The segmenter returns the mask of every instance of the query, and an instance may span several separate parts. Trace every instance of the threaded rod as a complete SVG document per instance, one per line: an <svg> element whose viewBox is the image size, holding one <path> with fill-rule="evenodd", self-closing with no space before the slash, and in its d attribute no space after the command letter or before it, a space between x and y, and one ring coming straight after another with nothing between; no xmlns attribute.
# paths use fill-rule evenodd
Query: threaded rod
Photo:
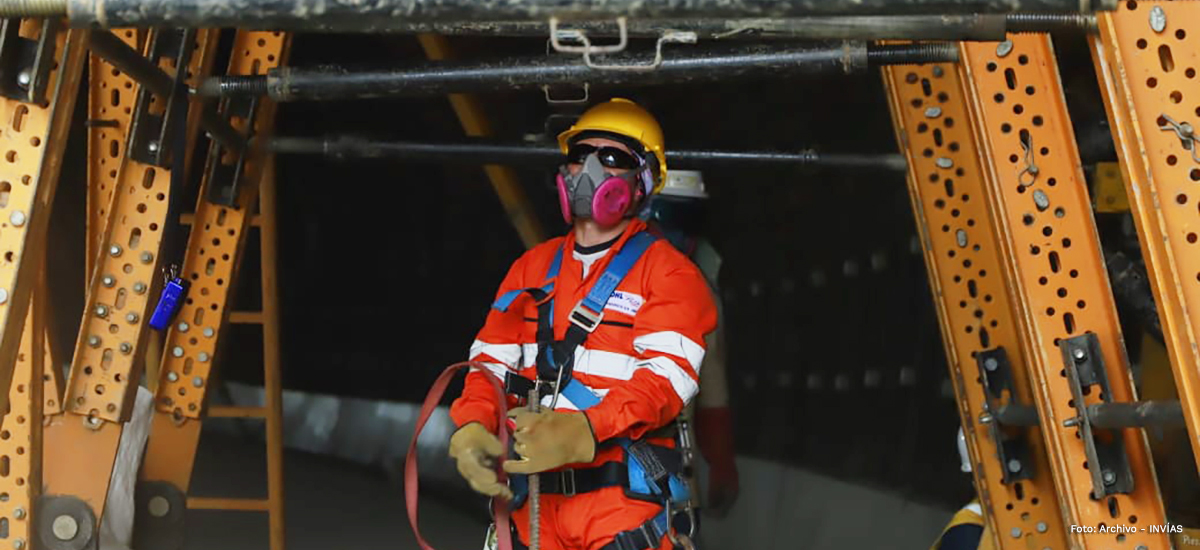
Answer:
<svg viewBox="0 0 1200 550"><path fill-rule="evenodd" d="M265 96L268 92L267 77L262 75L227 75L229 76L214 77L207 79L201 83L197 90L198 95L209 97L254 96Z"/></svg>
<svg viewBox="0 0 1200 550"><path fill-rule="evenodd" d="M1081 30L1087 32L1096 32L1096 16L1074 13L1059 14L1041 13L1015 13L1006 15L1007 31L1017 33L1045 32L1067 30Z"/></svg>
<svg viewBox="0 0 1200 550"><path fill-rule="evenodd" d="M68 0L0 0L0 17L6 18L25 17L44 17L65 16L68 12Z"/></svg>
<svg viewBox="0 0 1200 550"><path fill-rule="evenodd" d="M869 63L873 65L893 65L950 62L957 62L959 58L957 47L953 44L947 43L943 44L881 45L868 45L867 58Z"/></svg>

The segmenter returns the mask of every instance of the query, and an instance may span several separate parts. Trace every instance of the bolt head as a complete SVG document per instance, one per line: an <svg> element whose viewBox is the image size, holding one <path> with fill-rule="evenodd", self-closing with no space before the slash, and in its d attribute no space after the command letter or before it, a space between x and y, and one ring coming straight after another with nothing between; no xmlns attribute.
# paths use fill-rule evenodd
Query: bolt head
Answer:
<svg viewBox="0 0 1200 550"><path fill-rule="evenodd" d="M979 418L979 422L983 424L990 424L994 420L992 415L988 413L982 413Z"/></svg>
<svg viewBox="0 0 1200 550"><path fill-rule="evenodd" d="M1084 350L1077 347L1072 353L1075 360L1081 361L1086 358L1086 354Z"/></svg>
<svg viewBox="0 0 1200 550"><path fill-rule="evenodd" d="M13 514L14 518L19 519L23 519L26 514L24 508L19 507L13 510Z"/></svg>
<svg viewBox="0 0 1200 550"><path fill-rule="evenodd" d="M1015 527L1011 529L1011 534L1013 538L1020 538L1022 534L1022 530L1017 527Z"/></svg>
<svg viewBox="0 0 1200 550"><path fill-rule="evenodd" d="M97 336L93 335L88 338L88 343L92 348L98 347L101 343L101 339Z"/></svg>
<svg viewBox="0 0 1200 550"><path fill-rule="evenodd" d="M986 370L991 371L995 371L998 367L998 360L992 357L988 357L990 358L985 359L984 364Z"/></svg>
<svg viewBox="0 0 1200 550"><path fill-rule="evenodd" d="M1039 522L1037 525L1037 529L1039 533L1044 533L1048 531L1048 527L1046 523L1044 522Z"/></svg>
<svg viewBox="0 0 1200 550"><path fill-rule="evenodd" d="M1164 10L1159 6L1154 6L1150 13L1150 25L1153 31L1157 33L1161 33L1165 30L1167 22L1167 18Z"/></svg>
<svg viewBox="0 0 1200 550"><path fill-rule="evenodd" d="M187 332L189 328L189 325L185 322L181 322L177 325L177 329L181 332Z"/></svg>
<svg viewBox="0 0 1200 550"><path fill-rule="evenodd" d="M59 515L53 522L52 527L52 531L56 538L61 541L69 541L74 539L79 530L79 526L75 518L68 515Z"/></svg>
<svg viewBox="0 0 1200 550"><path fill-rule="evenodd" d="M100 317L106 317L108 314L108 308L103 305L98 305L95 309L96 315Z"/></svg>
<svg viewBox="0 0 1200 550"><path fill-rule="evenodd" d="M6 289L0 288L0 304L3 304L7 302L8 297L8 293Z"/></svg>
<svg viewBox="0 0 1200 550"><path fill-rule="evenodd" d="M1114 484L1116 480L1116 477L1114 473L1110 471L1105 471L1102 476L1105 484Z"/></svg>
<svg viewBox="0 0 1200 550"><path fill-rule="evenodd" d="M13 541L13 546L15 550L21 550L25 547L25 543L24 539L18 538Z"/></svg>
<svg viewBox="0 0 1200 550"><path fill-rule="evenodd" d="M147 288L145 284L141 282L138 282L133 285L133 289L135 293L140 294L146 292Z"/></svg>
<svg viewBox="0 0 1200 550"><path fill-rule="evenodd" d="M133 349L131 344L127 342L120 343L120 351L125 354L131 353Z"/></svg>
<svg viewBox="0 0 1200 550"><path fill-rule="evenodd" d="M167 377L168 381L174 382L178 380L178 375L174 372L168 372Z"/></svg>
<svg viewBox="0 0 1200 550"><path fill-rule="evenodd" d="M198 376L193 379L192 383L194 387L198 388L203 387L204 383L204 379Z"/></svg>
<svg viewBox="0 0 1200 550"><path fill-rule="evenodd" d="M209 358L209 355L205 352L200 352L198 355L197 359L201 362L208 362Z"/></svg>
<svg viewBox="0 0 1200 550"><path fill-rule="evenodd" d="M10 222L16 227L20 227L24 225L27 221L27 217L25 213L18 210L13 212L10 216Z"/></svg>
<svg viewBox="0 0 1200 550"><path fill-rule="evenodd" d="M1013 473L1019 472L1021 469L1021 461L1014 459L1008 461L1007 467L1009 471Z"/></svg>
<svg viewBox="0 0 1200 550"><path fill-rule="evenodd" d="M206 327L203 332L204 336L210 338L214 336L215 334L215 330L210 327Z"/></svg>
<svg viewBox="0 0 1200 550"><path fill-rule="evenodd" d="M120 256L122 252L122 248L118 245L115 244L110 247L110 254L114 257Z"/></svg>
<svg viewBox="0 0 1200 550"><path fill-rule="evenodd" d="M178 357L183 357L184 353L184 352L183 348L179 346L175 346L172 350L172 355L175 357L180 358Z"/></svg>
<svg viewBox="0 0 1200 550"><path fill-rule="evenodd" d="M153 517L164 517L170 510L170 504L168 500L161 496L156 496L151 498L148 504L148 510Z"/></svg>
<svg viewBox="0 0 1200 550"><path fill-rule="evenodd" d="M23 87L27 87L31 84L32 76L30 72L27 70L25 71L21 71L17 76L17 83Z"/></svg>
<svg viewBox="0 0 1200 550"><path fill-rule="evenodd" d="M147 148L149 152L154 153L158 151L160 146L158 142L156 141L152 141L148 143Z"/></svg>
<svg viewBox="0 0 1200 550"><path fill-rule="evenodd" d="M131 312L126 315L126 320L131 323L135 323L139 321L139 317L135 312Z"/></svg>
<svg viewBox="0 0 1200 550"><path fill-rule="evenodd" d="M105 275L102 279L102 283L105 287L112 288L115 284L115 278L110 275Z"/></svg>
<svg viewBox="0 0 1200 550"><path fill-rule="evenodd" d="M997 56L1004 57L1011 53L1013 49L1013 44L1010 40L1006 40L998 44L996 51Z"/></svg>
<svg viewBox="0 0 1200 550"><path fill-rule="evenodd" d="M140 257L142 262L148 264L153 261L153 255L149 252L143 252Z"/></svg>

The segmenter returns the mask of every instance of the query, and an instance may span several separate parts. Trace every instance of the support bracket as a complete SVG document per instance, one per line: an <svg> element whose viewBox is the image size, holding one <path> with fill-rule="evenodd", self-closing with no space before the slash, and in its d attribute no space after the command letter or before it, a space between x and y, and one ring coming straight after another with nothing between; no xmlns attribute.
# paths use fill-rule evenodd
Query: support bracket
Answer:
<svg viewBox="0 0 1200 550"><path fill-rule="evenodd" d="M1012 367L1004 347L977 352L976 359L985 393L984 413L980 419L988 428L997 450L996 458L999 462L1004 484L1032 478L1035 472L1032 452L1026 440L1015 427L1037 426L1037 411L1033 406L1021 403L1016 393ZM1007 392L1007 401L1003 401Z"/></svg>
<svg viewBox="0 0 1200 550"><path fill-rule="evenodd" d="M169 167L171 160L173 142L171 138L177 131L177 125L186 123L186 116L179 120L177 114L186 111L172 108L178 101L188 102L186 88L183 83L187 77L187 68L194 50L196 30L163 29L154 33L149 49L149 61L158 67L163 59L172 59L175 70L169 95L159 98L161 107L153 107L151 99L156 93L148 86L140 86L130 129L129 156L137 161L161 167Z"/></svg>
<svg viewBox="0 0 1200 550"><path fill-rule="evenodd" d="M0 95L27 103L44 104L56 53L57 34L60 29L60 22L48 18L42 22L40 36L35 40L19 36L21 19L2 19L0 23Z"/></svg>
<svg viewBox="0 0 1200 550"><path fill-rule="evenodd" d="M1118 429L1102 429L1094 425L1088 412L1085 399L1096 386L1101 399L1105 404L1112 403L1112 397L1104 366L1104 362L1099 342L1094 333L1089 332L1079 336L1062 340L1059 347L1062 351L1063 360L1078 416L1064 422L1065 427L1077 427L1085 448L1093 484L1092 498L1099 500L1111 494L1132 493L1134 486L1134 480L1128 457L1125 452L1122 430Z"/></svg>

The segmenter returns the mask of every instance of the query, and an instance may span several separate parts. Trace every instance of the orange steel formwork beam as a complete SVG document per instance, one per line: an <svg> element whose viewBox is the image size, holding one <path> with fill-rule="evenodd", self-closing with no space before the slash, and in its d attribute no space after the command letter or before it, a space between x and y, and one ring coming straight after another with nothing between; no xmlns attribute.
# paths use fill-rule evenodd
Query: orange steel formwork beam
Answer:
<svg viewBox="0 0 1200 550"><path fill-rule="evenodd" d="M96 54L90 54L89 65L88 128L88 154L87 237L85 267L89 282L103 237L112 194L118 183L119 168L125 155L129 125L136 96L135 81ZM131 29L113 30L114 35L137 51L142 51L137 31Z"/></svg>
<svg viewBox="0 0 1200 550"><path fill-rule="evenodd" d="M141 353L147 338L146 320L152 311L162 276L160 270L165 264L159 258L170 193L171 169L143 163L126 155L118 161L118 174L94 271L89 278L89 290L64 397L64 413L53 417L45 431L44 507L77 526L69 540L76 542L98 536L98 525L102 516L123 425L129 418L142 367ZM186 70L192 75L185 81L192 86L208 72L216 51L217 31L201 30L195 33L195 47ZM185 122L189 145L199 127L199 109L189 109ZM149 109L163 113L166 98L154 97ZM170 74L175 74L172 58L166 56L159 65ZM46 540L59 534L42 529L38 534ZM190 149L175 152L188 156ZM136 84L128 94L137 94Z"/></svg>
<svg viewBox="0 0 1200 550"><path fill-rule="evenodd" d="M1123 3L1116 11L1098 15L1099 39L1093 38L1093 56L1118 150L1125 186L1162 325L1163 334L1197 465L1200 466L1200 236L1200 146L1192 129L1200 127L1200 89L1196 74L1200 64L1200 2L1149 2Z"/></svg>
<svg viewBox="0 0 1200 550"><path fill-rule="evenodd" d="M1106 450L1101 465L1086 445L1092 441L1090 425L1079 419L1081 407L1109 399L1119 402L1133 401L1134 391L1080 161L1049 36L1013 35L1004 43L962 43L959 69L969 107L969 120L978 145L994 231L999 237L1003 273L1009 290L1020 347L1031 374L1038 414L1071 549L1125 548L1141 550L1169 548L1168 536L1146 528L1163 525L1164 512L1143 434L1136 428L1098 434L1095 448ZM1089 385L1081 392L1073 381L1085 379L1085 366L1098 380L1107 379L1107 392ZM1132 528L1133 532L1113 532L1113 527Z"/></svg>
<svg viewBox="0 0 1200 550"><path fill-rule="evenodd" d="M987 395L981 376L982 362L988 351L1003 349L1008 361L1002 367L997 360L987 364L1011 374L1010 404L1014 395L1025 405L1032 403L1032 393L1017 339L1017 328L1003 278L1002 259L987 208L985 187L958 75L953 64L918 65L882 68L898 142L909 164L908 186L920 234L963 427L968 442L978 494L995 548L1065 548L1066 537L1040 431L1034 427L1011 435L1019 441L1005 454L993 434ZM1027 452L1014 454L1018 446Z"/></svg>
<svg viewBox="0 0 1200 550"><path fill-rule="evenodd" d="M531 248L544 240L544 231L536 216L536 213L525 195L515 171L509 167L497 165L486 165L485 171L509 219L526 248ZM491 125L482 105L475 96L468 94L450 94L449 99L466 135L470 137L487 137L493 134ZM429 60L440 61L453 59L454 53L446 37L438 34L420 34L418 39Z"/></svg>
<svg viewBox="0 0 1200 550"><path fill-rule="evenodd" d="M273 159L261 148L248 157L236 209L205 201L212 171L206 173L195 215L190 217L193 225L183 271L191 284L189 295L166 336L154 416L141 478L144 496L138 501L152 507L137 536L142 540L156 541L155 547L182 545L182 510L187 507L269 511L270 548L282 550L284 541L282 465L282 407L268 395L268 406L260 411L267 415L268 449L268 500L239 501L235 499L187 499L213 362L221 341L222 329L230 320L231 289L241 263L244 244L253 223L260 224L263 247L264 318L264 338L267 382L278 381L278 357L270 341L278 319L270 292L274 292L274 268L266 254L275 249L269 241L274 238ZM283 33L242 31L236 36L228 74L237 75L261 74L286 62L291 36ZM255 119L255 139L262 144L273 128L276 105L268 100L259 102ZM255 202L261 198L262 217L254 215Z"/></svg>
<svg viewBox="0 0 1200 550"><path fill-rule="evenodd" d="M40 519L34 512L34 505L41 490L42 391L43 385L36 374L42 371L46 357L44 313L45 286L41 283L35 290L31 300L20 348L14 370L14 382L9 392L10 409L0 427L0 497L0 525L6 527L0 534L0 540L17 548L25 547L32 536L34 522Z"/></svg>
<svg viewBox="0 0 1200 550"><path fill-rule="evenodd" d="M33 103L6 97L0 99L0 187L0 416L8 407L9 391L29 309L31 292L40 277L32 262L42 256L51 207L57 184L86 51L86 31L60 28L50 54L57 63L48 71L45 102ZM22 38L35 39L41 35L42 21L26 20L20 25Z"/></svg>

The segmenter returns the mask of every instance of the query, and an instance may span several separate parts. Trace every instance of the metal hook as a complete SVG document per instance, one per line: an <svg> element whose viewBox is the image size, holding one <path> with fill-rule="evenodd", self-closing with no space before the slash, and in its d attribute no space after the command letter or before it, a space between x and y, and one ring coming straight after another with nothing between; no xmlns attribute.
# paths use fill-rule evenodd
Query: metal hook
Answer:
<svg viewBox="0 0 1200 550"><path fill-rule="evenodd" d="M661 66L663 58L662 51L664 43L684 43L693 44L697 42L696 32L665 30L656 42L654 61L649 63L639 64L619 64L611 65L598 63L592 60L592 54L603 54L623 52L628 44L627 18L622 17L618 18L619 41L616 45L602 46L594 46L583 31L574 29L559 30L557 18L553 17L550 20L550 44L556 51L564 53L581 53L585 63L589 68L600 70L637 71L652 71ZM583 46L568 46L562 43L563 39L578 41Z"/></svg>
<svg viewBox="0 0 1200 550"><path fill-rule="evenodd" d="M1161 118L1167 121L1167 125L1160 125L1160 130L1167 131L1167 130L1174 131L1181 141L1184 148L1190 150L1194 162L1200 163L1200 147L1197 147L1196 138L1192 125L1187 122L1177 122L1165 114L1160 114Z"/></svg>
<svg viewBox="0 0 1200 550"><path fill-rule="evenodd" d="M578 99L552 99L549 85L543 85L542 88L544 92L547 104L580 104L587 103L590 98L590 84L585 82L583 85L583 97Z"/></svg>
<svg viewBox="0 0 1200 550"><path fill-rule="evenodd" d="M1033 152L1034 148L1032 143L1033 139L1031 134L1023 130L1022 132L1021 145L1025 152L1025 166L1018 174L1018 183L1023 188L1031 186L1036 182L1039 170L1035 163ZM1030 176L1027 183L1025 177L1026 173Z"/></svg>

